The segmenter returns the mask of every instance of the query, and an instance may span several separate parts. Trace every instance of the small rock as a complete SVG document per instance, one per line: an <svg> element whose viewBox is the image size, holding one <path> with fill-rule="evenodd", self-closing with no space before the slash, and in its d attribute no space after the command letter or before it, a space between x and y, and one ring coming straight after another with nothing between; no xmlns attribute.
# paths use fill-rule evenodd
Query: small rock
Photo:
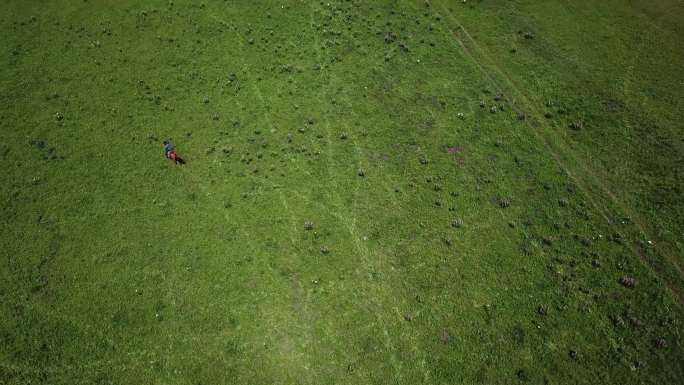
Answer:
<svg viewBox="0 0 684 385"><path fill-rule="evenodd" d="M451 226L455 228L459 228L463 226L464 225L464 221L460 218L456 218L451 221Z"/></svg>
<svg viewBox="0 0 684 385"><path fill-rule="evenodd" d="M312 222L308 221L307 220L304 224L305 231L306 230L312 230L314 228L314 224Z"/></svg>
<svg viewBox="0 0 684 385"><path fill-rule="evenodd" d="M358 176L364 177L365 175L365 171L363 169L359 168L357 172Z"/></svg>
<svg viewBox="0 0 684 385"><path fill-rule="evenodd" d="M64 119L64 115L62 113L58 112L54 115L57 121L62 121Z"/></svg>

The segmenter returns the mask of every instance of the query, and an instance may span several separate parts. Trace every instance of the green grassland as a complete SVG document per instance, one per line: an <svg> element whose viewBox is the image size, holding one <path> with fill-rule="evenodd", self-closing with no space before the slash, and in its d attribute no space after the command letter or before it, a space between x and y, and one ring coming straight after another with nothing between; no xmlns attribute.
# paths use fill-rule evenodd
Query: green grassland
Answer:
<svg viewBox="0 0 684 385"><path fill-rule="evenodd" d="M12 1L6 1L0 14L0 162L0 384L673 384L684 377L683 307L684 198L681 166L684 162L684 4L680 1L631 2L626 0L336 1ZM162 141L170 138L188 163L178 167L162 156Z"/></svg>

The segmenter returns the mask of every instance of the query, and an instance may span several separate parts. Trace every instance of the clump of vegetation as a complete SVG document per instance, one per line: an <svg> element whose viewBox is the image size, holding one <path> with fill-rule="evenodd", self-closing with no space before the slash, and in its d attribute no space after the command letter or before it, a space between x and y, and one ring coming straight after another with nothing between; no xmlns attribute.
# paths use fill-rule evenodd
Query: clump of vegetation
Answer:
<svg viewBox="0 0 684 385"><path fill-rule="evenodd" d="M625 276L624 276L619 279L620 284L628 288L634 288L637 284L638 281L633 277Z"/></svg>
<svg viewBox="0 0 684 385"><path fill-rule="evenodd" d="M511 203L511 199L510 197L502 196L497 198L497 205L501 208L506 208L510 207Z"/></svg>

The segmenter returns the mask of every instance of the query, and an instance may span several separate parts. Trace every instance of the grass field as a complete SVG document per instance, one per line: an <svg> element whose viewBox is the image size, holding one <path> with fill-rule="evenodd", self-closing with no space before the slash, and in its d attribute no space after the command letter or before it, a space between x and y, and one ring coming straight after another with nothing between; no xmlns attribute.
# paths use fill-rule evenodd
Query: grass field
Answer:
<svg viewBox="0 0 684 385"><path fill-rule="evenodd" d="M681 270L684 245L684 5L681 1L573 0L217 1L9 0L0 13L0 199L0 384L674 384L684 378L684 275ZM178 167L163 157L162 141L170 139L188 164Z"/></svg>

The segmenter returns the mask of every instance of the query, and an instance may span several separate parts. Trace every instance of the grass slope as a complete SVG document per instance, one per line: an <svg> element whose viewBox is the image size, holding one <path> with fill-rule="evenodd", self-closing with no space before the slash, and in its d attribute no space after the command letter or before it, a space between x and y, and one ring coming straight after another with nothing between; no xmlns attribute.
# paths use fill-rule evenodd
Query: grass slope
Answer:
<svg viewBox="0 0 684 385"><path fill-rule="evenodd" d="M76 2L9 1L0 19L0 114L2 174L0 214L0 382L10 384L201 384L216 383L261 384L648 383L673 383L684 375L678 261L681 244L681 181L674 166L681 157L681 91L667 86L663 78L681 79L676 1L646 9L623 2L499 2L395 1L275 2L93 1ZM161 140L171 137L189 164L177 168L162 157ZM629 44L639 36L642 50L632 57ZM638 280L632 289L618 283L625 276ZM581 122L581 130L566 131L570 122ZM616 38L589 39L600 32ZM633 60L629 72L617 65Z"/></svg>

